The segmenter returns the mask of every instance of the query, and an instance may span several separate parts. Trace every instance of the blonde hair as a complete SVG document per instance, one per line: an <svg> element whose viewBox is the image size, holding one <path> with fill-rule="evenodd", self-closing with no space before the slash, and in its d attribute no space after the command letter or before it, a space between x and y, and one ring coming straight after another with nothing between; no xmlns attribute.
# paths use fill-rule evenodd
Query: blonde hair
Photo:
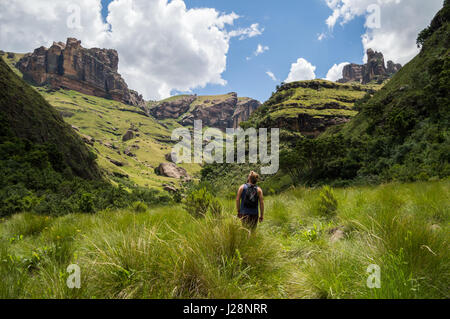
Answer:
<svg viewBox="0 0 450 319"><path fill-rule="evenodd" d="M259 175L255 172L253 171L252 170L248 176L248 182L252 184L256 184L257 183L259 179Z"/></svg>

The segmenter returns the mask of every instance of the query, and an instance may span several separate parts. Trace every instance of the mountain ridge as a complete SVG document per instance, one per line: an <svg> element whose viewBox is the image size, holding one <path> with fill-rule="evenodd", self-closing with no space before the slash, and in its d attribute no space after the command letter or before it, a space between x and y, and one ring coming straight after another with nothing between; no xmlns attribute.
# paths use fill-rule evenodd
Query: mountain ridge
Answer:
<svg viewBox="0 0 450 319"><path fill-rule="evenodd" d="M25 54L17 63L16 66L23 74L25 80L39 86L43 86L47 85L54 89L62 88L75 90L79 92L94 96L108 98L141 108L145 110L145 102L142 96L135 91L129 89L125 81L118 72L119 57L117 51L112 49L103 49L95 48L87 49L81 46L81 41L74 38L68 38L66 43L56 42L49 48L42 46L34 50L34 52Z"/></svg>

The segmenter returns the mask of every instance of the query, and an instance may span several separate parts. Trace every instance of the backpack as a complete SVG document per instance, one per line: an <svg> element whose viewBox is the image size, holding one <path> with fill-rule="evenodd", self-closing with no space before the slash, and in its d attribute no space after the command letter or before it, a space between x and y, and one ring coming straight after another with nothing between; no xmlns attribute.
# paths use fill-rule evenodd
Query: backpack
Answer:
<svg viewBox="0 0 450 319"><path fill-rule="evenodd" d="M247 187L244 199L244 205L245 207L254 209L258 207L258 197L257 186L253 185L246 185L249 187Z"/></svg>

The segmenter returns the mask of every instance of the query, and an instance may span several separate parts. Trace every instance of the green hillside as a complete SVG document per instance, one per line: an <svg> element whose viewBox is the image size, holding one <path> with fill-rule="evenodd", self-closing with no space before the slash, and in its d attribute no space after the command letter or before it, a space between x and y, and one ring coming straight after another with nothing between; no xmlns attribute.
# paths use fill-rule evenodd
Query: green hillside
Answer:
<svg viewBox="0 0 450 319"><path fill-rule="evenodd" d="M90 139L90 145L86 145L97 157L97 162L101 169L106 173L106 177L116 182L129 186L149 187L161 190L163 185L177 180L157 175L154 170L162 163L166 162L165 156L170 153L173 145L171 141L171 129L180 125L176 123L160 123L145 114L137 108L115 101L67 90L51 90L45 87L32 87L63 116L64 120L75 128L71 130L81 136ZM200 166L194 165L182 165L192 177L199 172ZM2 57L16 73L21 74L13 65L20 55L16 54L14 59L8 59L6 54ZM121 138L131 128L135 129L135 138L125 142ZM127 149L135 156L129 156L125 154ZM119 167L115 163L121 163Z"/></svg>
<svg viewBox="0 0 450 319"><path fill-rule="evenodd" d="M280 171L274 176L266 176L263 184L269 192L277 192L293 185L313 185L330 184L338 186L396 181L409 182L441 179L450 175L450 98L450 50L449 2L447 0L444 7L436 16L430 26L419 35L418 43L423 45L420 53L382 86L376 85L342 84L319 80L296 82L282 85L262 107L252 114L249 121L240 125L244 127L281 127ZM248 165L221 164L206 166L202 172L203 180L212 183L226 194L230 188L243 182L242 178L252 169L258 169L260 165ZM339 118L350 121L344 124L338 122ZM309 135L317 138L311 139Z"/></svg>
<svg viewBox="0 0 450 319"><path fill-rule="evenodd" d="M118 174L115 168L108 157L107 143L98 140L94 143L92 138L82 135L82 131L107 139L111 132L100 133L103 127L99 125L99 131L91 131L91 125L97 126L96 118L109 113L107 105L103 105L104 109L99 109L95 103L107 102L65 91L49 92L42 88L33 88L23 81L1 58L0 60L0 217L7 216L23 211L49 215L63 215L75 212L91 213L101 209L127 207L135 202L139 205L150 205L167 203L173 199L167 194L160 193L162 179L157 179L153 170L148 169L152 174L138 168L141 164L136 158L129 161L135 165L130 165L126 162L124 167L135 181L125 174ZM63 120L62 114L77 121L79 118L74 114L80 114L81 120L85 123L79 134ZM120 129L122 121L119 117L123 106L110 107L117 113L111 116ZM147 180L154 181L155 188L139 187L139 182L148 184ZM56 105L57 109L51 106L38 92L39 90L48 100ZM120 143L117 151L128 146ZM147 146L147 140L142 138L143 148ZM147 129L142 127L142 134L146 136ZM163 131L160 138L167 139ZM125 120L123 127L129 124ZM157 132L148 130L157 136ZM108 176L116 182L108 180ZM132 149L137 154L139 150ZM143 116L130 112L136 116ZM88 146L86 141L93 145ZM138 172L133 175L134 169Z"/></svg>
<svg viewBox="0 0 450 319"><path fill-rule="evenodd" d="M49 143L54 145L62 155L64 161L71 169L74 174L84 178L95 179L100 177L100 173L92 155L82 141L64 121L60 115L34 90L26 84L8 67L4 61L0 59L0 105L1 117L4 122L3 130L9 130L14 137L22 139L26 139L34 143L39 144Z"/></svg>
<svg viewBox="0 0 450 319"><path fill-rule="evenodd" d="M368 94L373 94L383 86L375 84L366 85L356 84L344 84L336 83L324 80L313 80L288 83L277 87L277 90L263 106L253 113L249 121L243 124L244 127L278 127L294 131L298 131L308 135L317 135L324 131L327 127L337 124L345 123L356 115L358 111L354 104Z"/></svg>
<svg viewBox="0 0 450 319"><path fill-rule="evenodd" d="M346 184L350 182L379 182L395 180L402 181L412 181L444 178L450 174L450 100L449 96L450 88L450 4L447 0L444 7L436 16L430 26L419 35L418 43L423 44L421 52L398 72L382 89L358 102L357 106L360 111L348 124L332 128L315 140L299 139L290 142L282 153L281 166L291 177L294 183L314 184L323 183Z"/></svg>

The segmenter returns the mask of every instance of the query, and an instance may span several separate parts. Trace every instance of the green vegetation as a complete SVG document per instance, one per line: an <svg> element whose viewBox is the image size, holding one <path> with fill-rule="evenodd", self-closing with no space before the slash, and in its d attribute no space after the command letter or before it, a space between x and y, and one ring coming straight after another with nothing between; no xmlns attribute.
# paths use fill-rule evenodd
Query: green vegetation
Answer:
<svg viewBox="0 0 450 319"><path fill-rule="evenodd" d="M191 215L196 218L203 217L209 212L214 216L221 216L223 208L219 200L212 195L205 187L201 187L193 190L189 193L184 201L184 209Z"/></svg>
<svg viewBox="0 0 450 319"><path fill-rule="evenodd" d="M343 86L322 81L297 82L283 85L272 97L243 127L268 124L267 120L284 114L282 122L276 122L277 126L288 122L286 129L291 132L282 133L283 142L280 158L281 173L271 179L276 183L277 180L284 180L276 191L284 189L292 184L312 185L331 184L337 186L356 184L375 184L390 181L410 182L442 179L450 175L450 101L448 93L450 89L450 51L448 39L450 38L450 5L447 0L444 7L436 16L430 26L419 37L418 42L423 44L421 52L377 92L369 92L356 102L353 109L360 111L349 123L332 127L315 139L306 138L294 134L295 125L289 124L289 117L296 116L301 109L296 106L291 106L294 102L292 98L312 89L319 95L322 86L328 86L324 98L332 97L334 88L345 88ZM205 172L203 176L214 176L214 168L208 168L209 172ZM285 174L290 177L290 182L284 179ZM322 107L326 106L326 100L322 100ZM238 177L238 170L233 170ZM347 88L342 92L349 92Z"/></svg>
<svg viewBox="0 0 450 319"><path fill-rule="evenodd" d="M276 91L267 102L255 112L247 122L242 124L243 127L273 127L291 118L296 119L300 116L304 116L316 118L336 117L339 118L352 118L358 113L355 107L355 103L366 95L372 94L381 88L381 85L372 84L368 85L354 84L344 84L336 83L324 80L312 80L289 83L278 86Z"/></svg>
<svg viewBox="0 0 450 319"><path fill-rule="evenodd" d="M35 90L29 89L26 93L37 95L34 90L38 93L63 116L65 122L76 128L80 136L88 136L92 138L92 145L85 145L97 158L97 163L108 179L115 184L119 183L129 187L143 187L162 190L162 185L171 182L170 178L156 175L154 170L161 163L166 162L165 155L171 152L172 143L171 138L171 129L180 126L176 123L170 123L161 124L152 118L145 116L138 108L115 101L88 95L69 90L52 90L45 87L31 87ZM126 142L122 142L122 137L132 126L137 130L135 138ZM20 76L20 71L15 68L14 64L20 55L16 54L14 59L8 59L6 55L1 58ZM195 176L201 168L197 165L181 165L191 176ZM131 157L124 154L128 148L135 156ZM124 166L116 166L113 162L122 163Z"/></svg>
<svg viewBox="0 0 450 319"><path fill-rule="evenodd" d="M58 217L25 213L0 221L0 298L449 298L450 266L448 235L450 204L448 181L330 190L337 204L335 213L324 217L316 211L316 203L329 203L329 190L297 188L266 200L266 220L252 235L234 215L234 200L223 200L224 214L217 218L208 213L204 218L194 218L180 206L152 208L148 211L134 208L123 210L106 210L96 214L74 214ZM66 269L69 264L78 264L81 270L81 289L68 289L66 285L68 274ZM367 269L370 264L379 265L381 270L381 289L370 289L365 285L368 277Z"/></svg>
<svg viewBox="0 0 450 319"><path fill-rule="evenodd" d="M156 189L144 189L129 185L130 189L126 190L122 187L117 187L103 179L100 170L95 161L97 157L83 142L79 136L65 123L60 115L34 90L25 83L0 59L0 213L1 217L21 212L31 212L48 215L62 215L77 212L91 213L108 208L128 207L133 201L142 201L150 205L163 204L173 200L167 194L163 195Z"/></svg>
<svg viewBox="0 0 450 319"><path fill-rule="evenodd" d="M380 91L375 85L339 84L318 80L284 84L244 126L259 126L307 115L308 119L354 117L349 123L331 128L317 138L307 138L288 125L281 132L282 146L279 173L262 179L259 185L267 196L265 222L253 233L235 216L235 194L249 170L258 170L259 165L216 164L203 166L200 183L192 181L173 197L159 191L166 178L155 175L154 169L170 150L169 129L177 125L174 121L158 122L142 114L138 109L116 102L65 90L55 91L27 86L3 61L12 66L17 56L0 60L0 298L395 298L449 298L450 252L448 240L450 215L450 181L449 90L450 79L449 28L450 2L446 0L444 8L417 40L423 51L399 72ZM81 270L81 289L69 289L67 266L77 264ZM376 264L381 272L381 288L367 287L368 269ZM135 136L125 143L121 138L130 128ZM199 172L200 166L186 166L191 175ZM80 133L90 146L85 145L75 130ZM76 129L63 122L61 115ZM208 97L200 99L206 107ZM123 155L132 151L136 156Z"/></svg>

